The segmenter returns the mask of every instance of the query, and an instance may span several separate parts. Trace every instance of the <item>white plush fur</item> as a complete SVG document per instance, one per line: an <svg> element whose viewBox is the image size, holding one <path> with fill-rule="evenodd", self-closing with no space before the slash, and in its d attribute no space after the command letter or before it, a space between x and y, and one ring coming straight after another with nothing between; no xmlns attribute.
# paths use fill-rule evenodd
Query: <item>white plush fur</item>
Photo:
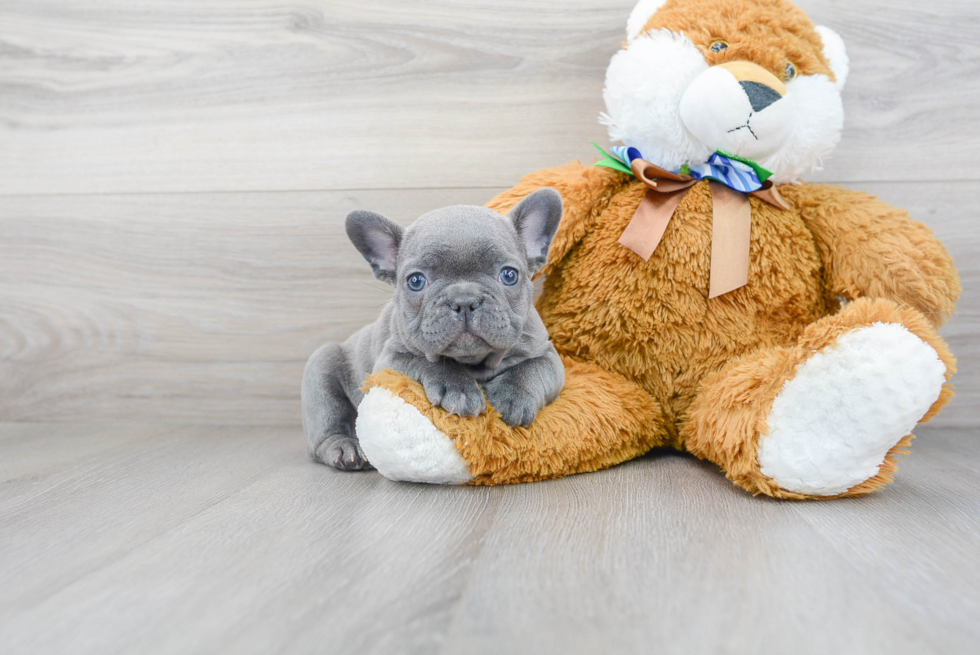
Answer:
<svg viewBox="0 0 980 655"><path fill-rule="evenodd" d="M665 31L655 31L636 40L614 55L607 70L604 97L607 111L599 120L608 126L610 139L639 149L645 159L665 168L673 170L686 163L702 163L714 152L690 134L681 119L679 109L682 98L689 85L709 68L702 55L688 38Z"/></svg>
<svg viewBox="0 0 980 655"><path fill-rule="evenodd" d="M836 79L836 85L839 90L843 89L846 83L849 72L849 60L843 40L835 31L828 27L822 26L817 26L816 30L820 36L823 44L823 52L829 61L831 69Z"/></svg>
<svg viewBox="0 0 980 655"><path fill-rule="evenodd" d="M667 169L676 170L684 164L701 164L717 149L752 159L773 172L774 183L796 182L803 174L818 168L839 141L844 117L840 91L847 74L847 57L841 40L830 30L822 28L821 35L838 79L836 85L825 75L801 76L787 83L788 95L750 119L760 142L747 142L743 133L728 133L746 120L732 118L732 104L745 105L736 85L712 86L721 71L711 72L702 55L686 36L663 30L652 31L630 41L627 48L614 55L607 70L604 97L607 111L600 116L600 122L608 126L610 139L639 149L646 159ZM692 84L698 91L683 108L682 101ZM705 129L712 120L712 112L719 126Z"/></svg>
<svg viewBox="0 0 980 655"><path fill-rule="evenodd" d="M900 325L877 323L840 336L833 348L816 353L797 369L795 376L786 383L775 400L768 419L768 433L759 443L758 458L762 473L789 491L827 497L842 493L877 474L886 454L898 441L909 433L938 398L945 379L946 369L934 349Z"/></svg>
<svg viewBox="0 0 980 655"><path fill-rule="evenodd" d="M787 141L773 154L758 162L773 173L772 181L777 184L794 182L804 175L821 167L822 159L831 153L839 142L844 122L844 112L840 92L834 83L825 75L800 76L786 84L789 91L786 100L792 99L792 124Z"/></svg>
<svg viewBox="0 0 980 655"><path fill-rule="evenodd" d="M632 11L627 22L627 37L629 41L634 40L640 33L643 28L656 11L667 1L665 0L640 0Z"/></svg>
<svg viewBox="0 0 980 655"><path fill-rule="evenodd" d="M452 441L414 407L384 388L376 387L368 391L358 408L356 423L356 433L361 446L369 462L385 477L394 480L441 484L464 483L472 479L468 466L455 448Z"/></svg>
<svg viewBox="0 0 980 655"><path fill-rule="evenodd" d="M793 131L795 95L790 95L759 111L753 111L751 103L735 76L726 69L715 66L702 73L689 85L682 98L679 113L684 125L694 137L703 143L712 145L715 149L757 161L780 151Z"/></svg>

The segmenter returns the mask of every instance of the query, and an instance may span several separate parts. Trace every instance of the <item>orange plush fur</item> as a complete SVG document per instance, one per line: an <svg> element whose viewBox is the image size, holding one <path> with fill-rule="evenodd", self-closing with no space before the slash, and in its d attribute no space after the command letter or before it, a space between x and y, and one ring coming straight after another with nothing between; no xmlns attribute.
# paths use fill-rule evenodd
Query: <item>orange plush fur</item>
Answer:
<svg viewBox="0 0 980 655"><path fill-rule="evenodd" d="M539 311L567 368L567 387L557 401L542 411L531 429L509 429L492 413L477 419L460 419L430 406L418 385L389 371L374 377L369 385L383 385L419 409L453 440L479 485L537 480L608 467L660 446L672 446L717 463L731 480L749 492L787 498L808 497L782 489L761 472L756 454L773 400L794 372L813 352L832 347L839 334L876 323L898 323L933 347L947 368L947 385L925 418L931 418L952 396L948 383L956 362L935 330L952 312L961 287L950 256L928 228L867 194L824 185L783 185L778 189L792 208L783 210L752 198L749 284L734 291L708 300L712 206L708 182L698 182L682 201L649 262L617 243L647 190L642 183L624 173L576 163L532 173L487 205L503 214L536 188L553 187L561 193L567 208L551 249ZM805 14L784 0L669 0L648 23L646 28L683 31L713 64L744 58L780 75L790 59L802 73L832 75L813 26ZM895 455L909 445L911 434L891 450L876 476L840 495L866 494L891 480ZM730 43L726 52L712 53L707 45L722 37Z"/></svg>
<svg viewBox="0 0 980 655"><path fill-rule="evenodd" d="M685 34L701 51L709 65L742 60L756 63L781 79L787 62L794 62L801 75L823 74L834 80L834 75L821 48L822 42L807 14L797 7L784 0L755 0L751 3L740 0L668 0L647 23L643 31L662 29ZM724 40L729 46L724 52L712 52L709 47L715 40Z"/></svg>

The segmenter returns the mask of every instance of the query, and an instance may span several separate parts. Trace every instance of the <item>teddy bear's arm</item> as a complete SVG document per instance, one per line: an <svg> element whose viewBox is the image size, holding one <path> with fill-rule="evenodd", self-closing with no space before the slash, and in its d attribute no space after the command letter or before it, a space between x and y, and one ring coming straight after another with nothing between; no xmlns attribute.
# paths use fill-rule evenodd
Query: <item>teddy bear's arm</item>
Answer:
<svg viewBox="0 0 980 655"><path fill-rule="evenodd" d="M543 187L552 187L561 194L564 205L563 217L549 250L548 263L540 272L546 276L587 233L614 193L624 184L628 183L630 178L622 173L604 167L586 166L576 161L563 166L539 170L523 177L515 187L496 196L485 206L505 214L527 195Z"/></svg>
<svg viewBox="0 0 980 655"><path fill-rule="evenodd" d="M786 187L786 195L795 201L814 238L824 265L828 295L854 299L859 297L884 298L906 304L919 310L937 327L953 314L961 289L959 278L950 255L928 227L911 219L905 211L882 202L868 194L825 185L804 185L797 187Z"/></svg>

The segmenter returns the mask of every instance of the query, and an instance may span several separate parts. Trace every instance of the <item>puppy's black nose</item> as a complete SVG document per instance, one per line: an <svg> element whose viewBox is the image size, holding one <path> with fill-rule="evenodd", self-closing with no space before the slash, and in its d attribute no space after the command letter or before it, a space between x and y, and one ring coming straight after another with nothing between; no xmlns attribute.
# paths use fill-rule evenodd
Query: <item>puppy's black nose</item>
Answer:
<svg viewBox="0 0 980 655"><path fill-rule="evenodd" d="M452 310L458 314L465 315L471 315L482 303L483 301L481 297L465 295L467 296L459 296L449 301L449 305Z"/></svg>
<svg viewBox="0 0 980 655"><path fill-rule="evenodd" d="M749 100L754 112L759 112L782 98L779 92L762 83L751 81L741 81L739 83Z"/></svg>

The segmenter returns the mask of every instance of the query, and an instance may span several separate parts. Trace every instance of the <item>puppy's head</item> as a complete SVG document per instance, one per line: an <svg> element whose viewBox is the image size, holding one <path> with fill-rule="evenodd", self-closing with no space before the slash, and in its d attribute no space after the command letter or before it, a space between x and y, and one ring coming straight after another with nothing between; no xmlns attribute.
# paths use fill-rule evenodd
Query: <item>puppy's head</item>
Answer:
<svg viewBox="0 0 980 655"><path fill-rule="evenodd" d="M399 338L410 348L432 360L445 356L472 365L503 354L518 342L532 304L533 288L531 276L546 264L548 248L562 216L562 197L552 189L542 189L526 197L505 217L487 208L474 206L453 206L426 213L405 230L380 214L357 210L348 215L345 228L352 242L371 265L377 278L394 286L393 302Z"/></svg>

